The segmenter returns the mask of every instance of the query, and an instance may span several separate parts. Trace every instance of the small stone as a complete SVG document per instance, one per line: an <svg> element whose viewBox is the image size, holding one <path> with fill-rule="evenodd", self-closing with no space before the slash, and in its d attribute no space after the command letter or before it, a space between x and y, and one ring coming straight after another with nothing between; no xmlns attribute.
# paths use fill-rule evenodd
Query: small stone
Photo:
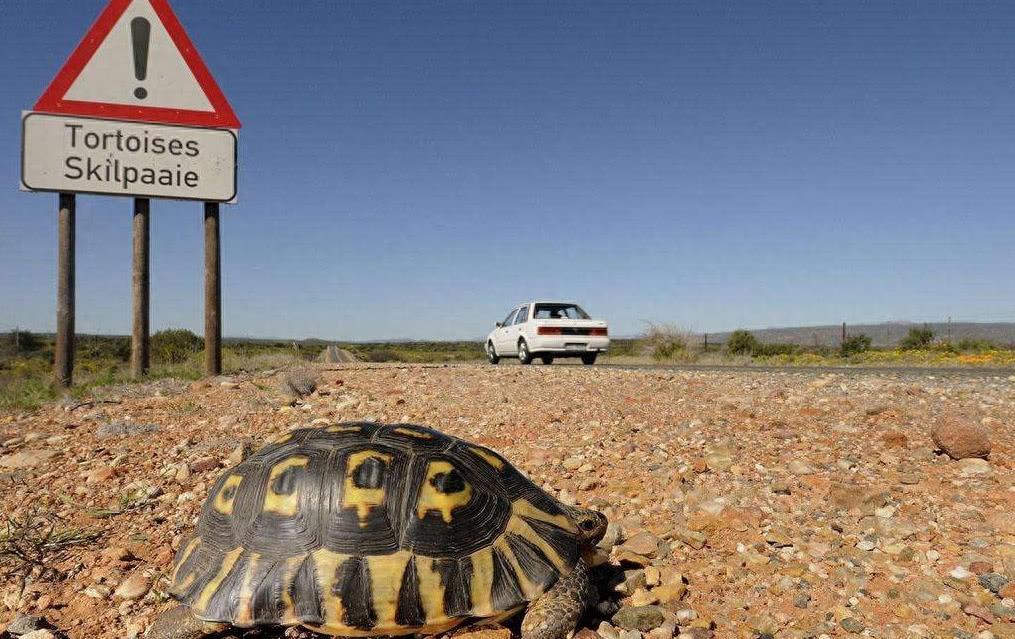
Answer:
<svg viewBox="0 0 1015 639"><path fill-rule="evenodd" d="M811 601L811 596L806 593L800 593L793 597L793 605L800 609L806 609Z"/></svg>
<svg viewBox="0 0 1015 639"><path fill-rule="evenodd" d="M991 473L991 465L987 460L979 458L965 458L958 461L960 474L965 477L969 477L986 475Z"/></svg>
<svg viewBox="0 0 1015 639"><path fill-rule="evenodd" d="M129 601L133 601L142 598L149 590L151 586L151 581L147 576L142 573L135 573L119 584L113 594L116 598Z"/></svg>
<svg viewBox="0 0 1015 639"><path fill-rule="evenodd" d="M660 604L669 604L680 600L686 592L686 586L682 583L677 584L667 584L656 587L652 590L652 594L656 596Z"/></svg>
<svg viewBox="0 0 1015 639"><path fill-rule="evenodd" d="M596 631L598 635L604 639L619 639L619 633L615 627L606 621L602 621Z"/></svg>
<svg viewBox="0 0 1015 639"><path fill-rule="evenodd" d="M198 473L207 472L219 468L220 464L219 460L213 457L203 457L193 462L190 466L191 471Z"/></svg>
<svg viewBox="0 0 1015 639"><path fill-rule="evenodd" d="M38 616L31 616L22 614L18 614L8 625L6 630L10 635L19 636L24 635L43 628L45 624L45 618Z"/></svg>
<svg viewBox="0 0 1015 639"><path fill-rule="evenodd" d="M16 453L2 457L0 457L0 468L15 470L19 469L30 468L40 465L55 455L55 452L51 450L23 450Z"/></svg>
<svg viewBox="0 0 1015 639"><path fill-rule="evenodd" d="M252 442L246 441L237 446L230 454L227 459L230 465L237 465L249 457L254 452L254 448Z"/></svg>
<svg viewBox="0 0 1015 639"><path fill-rule="evenodd" d="M984 588L995 594L999 594L1002 588L1010 582L1005 576L992 572L988 572L979 576L978 583Z"/></svg>
<svg viewBox="0 0 1015 639"><path fill-rule="evenodd" d="M853 617L846 617L840 621L840 626L849 633L858 634L864 631L865 627L860 621Z"/></svg>
<svg viewBox="0 0 1015 639"><path fill-rule="evenodd" d="M647 557L654 557L658 554L659 539L650 533L646 532L642 532L635 535L624 542L621 548L630 552Z"/></svg>
<svg viewBox="0 0 1015 639"><path fill-rule="evenodd" d="M931 434L934 442L939 448L954 459L984 458L990 455L991 447L989 431L983 426L977 422L963 417L950 416L941 419L934 427Z"/></svg>
<svg viewBox="0 0 1015 639"><path fill-rule="evenodd" d="M803 476L814 474L816 471L806 463L801 460L792 460L787 466L787 470L794 475Z"/></svg>
<svg viewBox="0 0 1015 639"><path fill-rule="evenodd" d="M968 579L974 576L974 574L965 568L961 566L957 566L950 571L949 575L955 579L963 580Z"/></svg>
<svg viewBox="0 0 1015 639"><path fill-rule="evenodd" d="M178 467L175 474L175 479L177 483L185 483L191 476L191 470L188 464L182 462Z"/></svg>
<svg viewBox="0 0 1015 639"><path fill-rule="evenodd" d="M28 633L21 636L21 639L56 639L56 636L50 631L46 629L40 629Z"/></svg>
<svg viewBox="0 0 1015 639"><path fill-rule="evenodd" d="M665 620L662 607L650 605L636 607L624 607L612 617L612 622L619 627L629 630L634 630L647 631L661 626Z"/></svg>
<svg viewBox="0 0 1015 639"><path fill-rule="evenodd" d="M787 483L779 481L780 482L774 482L770 485L770 489L774 494L785 495L790 495L792 491L790 486Z"/></svg>
<svg viewBox="0 0 1015 639"><path fill-rule="evenodd" d="M631 596L631 605L635 607L640 607L660 603L659 598L654 589L651 593L643 588L639 588Z"/></svg>
<svg viewBox="0 0 1015 639"><path fill-rule="evenodd" d="M90 485L101 484L107 482L115 477L118 471L114 468L103 467L93 470L87 474L85 484Z"/></svg>
<svg viewBox="0 0 1015 639"><path fill-rule="evenodd" d="M157 432L160 430L158 426L153 424L137 424L129 423L113 422L100 425L96 431L96 435L100 438L131 436L135 436L143 434Z"/></svg>
<svg viewBox="0 0 1015 639"><path fill-rule="evenodd" d="M705 546L707 539L706 535L700 532L694 531L684 528L680 528L675 532L675 536L678 540L694 549L699 550Z"/></svg>

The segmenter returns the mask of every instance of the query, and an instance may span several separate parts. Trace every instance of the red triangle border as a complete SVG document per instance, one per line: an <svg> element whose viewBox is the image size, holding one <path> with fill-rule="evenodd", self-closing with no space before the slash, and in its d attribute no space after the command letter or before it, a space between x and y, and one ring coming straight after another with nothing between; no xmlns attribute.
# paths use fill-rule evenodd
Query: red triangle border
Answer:
<svg viewBox="0 0 1015 639"><path fill-rule="evenodd" d="M167 0L148 0L161 21L206 95L214 110L210 112L66 100L64 96L130 5L133 0L111 0L35 105L34 110L40 112L200 127L240 129L241 123L172 9Z"/></svg>

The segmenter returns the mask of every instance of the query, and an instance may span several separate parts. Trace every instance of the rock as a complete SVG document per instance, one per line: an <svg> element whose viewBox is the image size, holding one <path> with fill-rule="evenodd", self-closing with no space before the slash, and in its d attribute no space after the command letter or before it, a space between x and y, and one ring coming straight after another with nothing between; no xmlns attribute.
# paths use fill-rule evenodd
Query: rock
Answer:
<svg viewBox="0 0 1015 639"><path fill-rule="evenodd" d="M794 475L802 476L811 475L817 472L810 466L801 460L792 460L787 466L787 470Z"/></svg>
<svg viewBox="0 0 1015 639"><path fill-rule="evenodd" d="M254 451L253 443L249 441L244 441L235 448L230 454L227 459L230 465L237 465L249 457Z"/></svg>
<svg viewBox="0 0 1015 639"><path fill-rule="evenodd" d="M40 629L28 633L21 636L21 639L56 639L56 636L50 631L46 629Z"/></svg>
<svg viewBox="0 0 1015 639"><path fill-rule="evenodd" d="M934 442L938 448L954 459L984 458L990 455L991 445L989 432L984 426L966 417L943 417L934 427L931 434Z"/></svg>
<svg viewBox="0 0 1015 639"><path fill-rule="evenodd" d="M992 572L988 572L979 576L978 583L984 588L995 594L999 594L1002 588L1010 582L1005 576Z"/></svg>
<svg viewBox="0 0 1015 639"><path fill-rule="evenodd" d="M149 433L157 432L161 429L156 425L152 424L139 424L115 422L100 425L96 430L96 435L100 438L126 436L134 436Z"/></svg>
<svg viewBox="0 0 1015 639"><path fill-rule="evenodd" d="M23 450L16 453L2 457L0 457L0 468L15 470L35 467L45 462L55 455L55 451L49 450Z"/></svg>
<svg viewBox="0 0 1015 639"><path fill-rule="evenodd" d="M887 448L905 448L908 443L908 439L905 434L898 432L887 432L882 435L882 441Z"/></svg>
<svg viewBox="0 0 1015 639"><path fill-rule="evenodd" d="M89 472L86 477L86 484L89 485L101 484L107 482L112 479L118 474L117 468L101 467Z"/></svg>
<svg viewBox="0 0 1015 639"><path fill-rule="evenodd" d="M115 598L131 601L142 598L149 590L151 586L151 581L147 576L142 573L135 573L120 583L113 594Z"/></svg>
<svg viewBox="0 0 1015 639"><path fill-rule="evenodd" d="M624 607L612 617L612 622L619 627L629 630L637 630L645 632L661 626L665 620L662 607L651 605L635 607Z"/></svg>
<svg viewBox="0 0 1015 639"><path fill-rule="evenodd" d="M840 621L840 626L849 633L856 634L862 633L865 629L865 625L855 618L853 617L846 617Z"/></svg>
<svg viewBox="0 0 1015 639"><path fill-rule="evenodd" d="M733 461L729 447L724 445L720 445L709 450L706 454L704 460L708 469L716 472L728 470L733 465Z"/></svg>
<svg viewBox="0 0 1015 639"><path fill-rule="evenodd" d="M960 474L965 477L971 477L987 475L991 473L991 465L987 460L980 458L965 458L958 461Z"/></svg>
<svg viewBox="0 0 1015 639"><path fill-rule="evenodd" d="M194 462L190 464L190 469L192 472L201 473L217 469L221 465L219 460L213 457L204 457L194 461Z"/></svg>
<svg viewBox="0 0 1015 639"><path fill-rule="evenodd" d="M675 536L678 540L694 549L699 550L703 548L707 541L706 535L700 532L694 531L684 528L680 528L675 531Z"/></svg>
<svg viewBox="0 0 1015 639"><path fill-rule="evenodd" d="M604 639L619 639L619 633L615 627L608 622L602 620L597 629L597 634Z"/></svg>
<svg viewBox="0 0 1015 639"><path fill-rule="evenodd" d="M21 636L45 627L46 623L44 618L39 616L31 616L22 614L18 614L8 625L6 630L10 635Z"/></svg>
<svg viewBox="0 0 1015 639"><path fill-rule="evenodd" d="M651 558L657 555L659 547L659 539L650 533L646 532L641 532L630 538L622 544L621 549L643 556Z"/></svg>

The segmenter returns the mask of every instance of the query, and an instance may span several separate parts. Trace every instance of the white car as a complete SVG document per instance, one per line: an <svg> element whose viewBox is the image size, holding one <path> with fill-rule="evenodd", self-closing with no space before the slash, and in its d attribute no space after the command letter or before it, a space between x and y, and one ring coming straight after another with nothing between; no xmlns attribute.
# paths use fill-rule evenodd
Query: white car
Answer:
<svg viewBox="0 0 1015 639"><path fill-rule="evenodd" d="M534 358L540 358L544 364L551 364L554 358L565 357L580 357L584 364L592 366L600 353L606 352L609 346L608 325L606 321L593 319L577 304L564 302L534 301L519 306L512 310L503 321L496 323L496 328L488 335L485 346L487 357L490 363L497 364L503 357L517 357L522 364L530 364Z"/></svg>

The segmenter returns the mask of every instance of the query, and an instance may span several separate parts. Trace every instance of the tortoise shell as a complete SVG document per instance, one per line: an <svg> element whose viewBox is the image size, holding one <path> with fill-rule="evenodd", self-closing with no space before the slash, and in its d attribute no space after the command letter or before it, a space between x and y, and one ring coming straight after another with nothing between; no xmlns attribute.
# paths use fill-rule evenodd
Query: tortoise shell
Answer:
<svg viewBox="0 0 1015 639"><path fill-rule="evenodd" d="M179 547L170 592L200 619L243 627L263 625L302 625L319 632L347 637L442 632L470 619L505 617L534 600L574 567L579 557L576 523L563 507L494 451L421 426L407 424L345 423L318 429L300 429L287 434L227 472L215 483L203 508L195 536Z"/></svg>

